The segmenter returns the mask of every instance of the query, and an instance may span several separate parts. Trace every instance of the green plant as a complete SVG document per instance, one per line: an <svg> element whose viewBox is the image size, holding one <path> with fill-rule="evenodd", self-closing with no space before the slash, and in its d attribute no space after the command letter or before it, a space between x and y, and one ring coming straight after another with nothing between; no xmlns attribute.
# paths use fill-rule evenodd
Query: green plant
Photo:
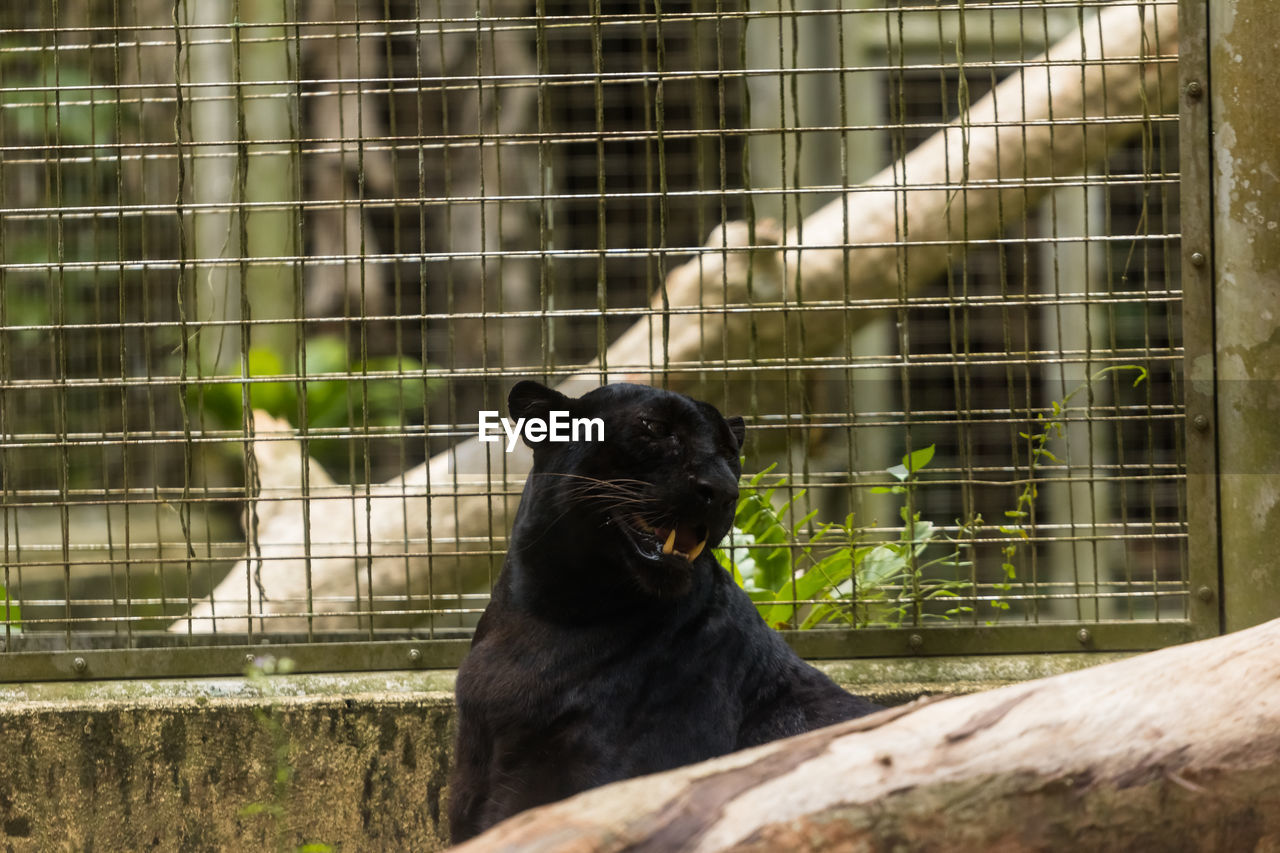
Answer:
<svg viewBox="0 0 1280 853"><path fill-rule="evenodd" d="M270 800L252 802L242 807L237 814L242 817L263 816L272 821L277 851L291 850L288 841L288 801L294 777L294 770L289 758L290 742L277 708L269 703L266 708L254 707L254 715L259 725L267 732L272 744L272 779ZM290 673L295 666L290 658L257 657L246 668L245 677L260 696L271 694L270 675ZM329 845L318 842L308 842L291 848L296 853L329 853L332 849Z"/></svg>
<svg viewBox="0 0 1280 853"><path fill-rule="evenodd" d="M9 134L32 140L56 139L65 144L109 145L112 141L117 109L128 109L108 97L103 97L89 65L69 62L67 54L59 54L55 62L53 51L30 52L27 45L13 39L5 39L5 86L0 96L4 109L6 130ZM35 57L32 59L15 61L14 57Z"/></svg>
<svg viewBox="0 0 1280 853"><path fill-rule="evenodd" d="M795 544L802 540L801 528L815 516L815 511L788 525L784 517L794 509L805 492L797 492L779 508L773 508L772 497L787 481L779 476L769 488L762 484L774 465L752 477L742 488L727 548L716 549L714 555L755 602L766 622L776 627L789 625L795 615L796 601L831 596L850 578L849 566L841 565L839 552L816 558L813 550L830 532L832 525L826 525L815 531L806 544ZM806 564L798 573L795 565L797 557Z"/></svg>
<svg viewBox="0 0 1280 853"><path fill-rule="evenodd" d="M49 50L31 51L21 40L0 39L0 69L5 85L0 91L0 130L7 145L35 150L56 144L92 149L96 155L62 158L56 172L57 203L69 208L98 205L115 197L120 171L115 131L135 115L102 92L93 66L78 55ZM47 224L28 217L5 223L4 239L0 243L4 263L19 266L7 273L4 289L0 289L6 326L19 327L6 333L17 348L48 346L50 325L102 322L104 275L76 266L81 263L122 260L117 247L129 244L133 229L122 221L110 225L101 219L60 219L55 240ZM4 189L5 206L21 208L48 204L55 187L44 181L11 181ZM36 267L59 266L56 282Z"/></svg>
<svg viewBox="0 0 1280 853"><path fill-rule="evenodd" d="M11 598L5 585L0 585L0 626L4 626L0 631L6 628L11 632L17 633L21 631L21 608Z"/></svg>
<svg viewBox="0 0 1280 853"><path fill-rule="evenodd" d="M826 623L901 625L910 619L948 619L973 609L960 603L944 609L922 605L958 597L972 586L967 580L931 578L930 570L947 567L958 570L971 564L960 560L959 546L939 528L904 506L899 510L905 525L897 540L866 544L867 531L854 525L852 514L841 523L812 524L816 509L788 524L785 517L795 510L805 491L796 492L779 507L773 506L773 497L787 482L782 476L765 485L773 466L753 476L743 485L727 547L714 551L718 560L755 602L770 626L809 628ZM914 486L918 473L933 459L933 445L904 456L901 464L887 470L899 483L875 491L905 495ZM961 537L971 536L982 522L980 517L959 525ZM944 555L930 557L929 548L946 543L953 545Z"/></svg>
<svg viewBox="0 0 1280 853"><path fill-rule="evenodd" d="M249 409L261 409L300 428L304 410L306 430L321 433L309 439L310 454L332 470L338 470L347 459L348 441L323 437L325 431L337 431L355 426L396 427L423 410L427 398L439 388L442 380L423 377L423 364L412 357L352 358L343 339L325 334L307 339L305 351L305 380L289 374L280 355L268 347L254 346L247 352L248 377L257 381L248 383ZM226 428L241 428L245 416L242 384L234 382L191 386L188 392L188 405L205 413L214 423Z"/></svg>
<svg viewBox="0 0 1280 853"><path fill-rule="evenodd" d="M1108 373L1135 371L1139 374L1132 384L1135 388L1148 378L1148 370L1138 365L1114 365L1099 370L1059 400L1052 401L1049 417L1042 413L1036 415L1037 431L1018 433L1029 445L1028 474L1023 488L1019 494L1014 509L1005 511L1004 515L1010 522L999 526L998 530L1008 538L1001 549L1003 579L992 586L997 591L1008 592L1017 577L1016 561L1023 546L1029 542L1038 490L1035 481L1036 473L1043 459L1056 464L1060 461L1047 447L1051 438L1064 436L1065 411L1071 399ZM994 597L990 602L993 608L1003 611L1009 608L1008 602Z"/></svg>
<svg viewBox="0 0 1280 853"><path fill-rule="evenodd" d="M828 622L898 626L933 619L947 620L974 610L960 600L974 597L973 581L959 578L959 570L973 565L961 559L960 542L974 540L983 522L981 514L958 522L954 538L910 508L913 504L909 497L920 472L934 459L933 444L903 456L901 463L886 470L899 482L871 489L876 493L908 496L899 512L904 527L895 541L866 544L867 530L854 527L852 515L842 523L814 524L816 510L789 524L786 520L804 494L801 490L775 509L772 498L787 480L776 476L765 486L774 466L750 478L742 486L734 523L726 547L715 551L716 557L755 602L771 626L808 628ZM1020 434L1029 444L1028 476L1013 509L1004 512L1007 522L997 529L1007 538L1001 549L1001 579L991 585L995 593L1010 593L1017 578L1019 553L1030 542L1037 496L1036 474L1044 461L1059 462L1048 446L1053 437L1063 437L1067 407L1075 396L1109 373L1137 371L1134 388L1147 379L1149 371L1138 365L1114 365L1099 370L1036 418L1038 429ZM1009 602L997 594L988 601L997 614L1009 610ZM928 549L949 544L948 552L935 556ZM945 569L953 570L951 578L938 576ZM947 599L958 599L948 608Z"/></svg>
<svg viewBox="0 0 1280 853"><path fill-rule="evenodd" d="M908 498L898 510L904 525L898 540L873 546L860 558L864 568L859 574L864 587L858 601L864 612L860 625L873 621L895 626L932 620L946 620L973 612L973 606L959 602L963 595L972 598L973 582L959 577L961 569L971 569L972 562L961 559L961 543L975 538L984 520L978 513L966 521L956 520L956 537L912 511L912 501ZM918 475L933 459L936 446L930 445L903 456L901 463L886 470L899 482L889 486L872 487L872 493L907 495L915 488ZM945 554L930 557L927 550L933 545L950 546ZM953 577L939 577L929 570L951 569ZM945 609L925 606L931 602L943 605ZM958 599L949 605L947 599Z"/></svg>

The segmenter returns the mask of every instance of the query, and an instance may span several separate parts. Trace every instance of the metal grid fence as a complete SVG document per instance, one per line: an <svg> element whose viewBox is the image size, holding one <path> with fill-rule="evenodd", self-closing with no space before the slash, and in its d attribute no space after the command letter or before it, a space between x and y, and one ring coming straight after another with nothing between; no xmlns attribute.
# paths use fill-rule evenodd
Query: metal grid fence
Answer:
<svg viewBox="0 0 1280 853"><path fill-rule="evenodd" d="M285 642L309 669L455 662L496 573L527 459L476 443L478 412L498 408L515 380L532 376L583 390L602 381L650 381L707 399L749 421L748 473L772 469L773 506L795 500L782 545L796 571L830 553L811 542L822 522L851 519L847 583L832 586L827 629L795 640L813 654L1154 646L1186 635L1195 580L1186 560L1177 123L1178 36L1175 0L639 2L535 0L61 0L0 11L0 500L3 509L4 671L13 677L235 671L246 649ZM791 578L779 594L794 629L820 607ZM760 567L780 546L735 536L741 568ZM929 447L933 458L903 481L892 466Z"/></svg>

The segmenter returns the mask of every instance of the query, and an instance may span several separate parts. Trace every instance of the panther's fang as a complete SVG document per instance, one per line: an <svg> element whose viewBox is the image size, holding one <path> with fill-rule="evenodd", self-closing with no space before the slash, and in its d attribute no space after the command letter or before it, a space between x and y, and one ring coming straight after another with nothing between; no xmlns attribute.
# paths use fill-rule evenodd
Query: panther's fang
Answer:
<svg viewBox="0 0 1280 853"><path fill-rule="evenodd" d="M668 535L662 548L662 552L664 555L668 555L672 554L676 537L676 529L673 527Z"/></svg>
<svg viewBox="0 0 1280 853"><path fill-rule="evenodd" d="M662 543L662 553L670 553L676 549L676 528L672 528L670 533L668 533L666 542Z"/></svg>

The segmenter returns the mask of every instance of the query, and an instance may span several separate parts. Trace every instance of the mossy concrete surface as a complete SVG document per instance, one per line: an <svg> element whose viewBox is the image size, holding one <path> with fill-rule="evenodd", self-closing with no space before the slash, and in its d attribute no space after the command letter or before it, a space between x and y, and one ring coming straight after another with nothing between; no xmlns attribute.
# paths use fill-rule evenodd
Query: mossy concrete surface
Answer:
<svg viewBox="0 0 1280 853"><path fill-rule="evenodd" d="M296 849L297 845L320 842L336 850L430 850L444 848L442 817L453 712L450 678L422 674L350 677L276 676L263 691L243 678L194 681L48 684L0 688L0 849L7 851L208 851Z"/></svg>
<svg viewBox="0 0 1280 853"><path fill-rule="evenodd" d="M0 685L0 851L293 850L302 844L322 843L334 850L435 850L445 847L446 785L453 724L452 671L425 671L343 675L276 675L266 679L220 678ZM1121 656L1079 654L830 661L818 665L851 690L892 705L926 693L964 693L1104 662Z"/></svg>

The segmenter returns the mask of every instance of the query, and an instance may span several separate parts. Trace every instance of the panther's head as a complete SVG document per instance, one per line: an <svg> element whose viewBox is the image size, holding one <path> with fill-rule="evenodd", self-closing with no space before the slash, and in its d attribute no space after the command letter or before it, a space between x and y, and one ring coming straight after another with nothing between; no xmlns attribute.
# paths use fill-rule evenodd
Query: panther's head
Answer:
<svg viewBox="0 0 1280 853"><path fill-rule="evenodd" d="M711 405L679 394L645 386L622 384L607 385L574 399L534 382L520 382L508 396L511 417L549 420L552 412L567 412L566 419L580 423L577 438L562 442L525 440L534 450L533 478L538 478L539 515L555 521L559 531L573 530L578 541L562 543L565 548L592 548L615 561L624 561L641 590L659 597L679 596L688 590L695 561L713 559L707 550L719 544L731 527L736 506L745 425L741 417L725 418Z"/></svg>

